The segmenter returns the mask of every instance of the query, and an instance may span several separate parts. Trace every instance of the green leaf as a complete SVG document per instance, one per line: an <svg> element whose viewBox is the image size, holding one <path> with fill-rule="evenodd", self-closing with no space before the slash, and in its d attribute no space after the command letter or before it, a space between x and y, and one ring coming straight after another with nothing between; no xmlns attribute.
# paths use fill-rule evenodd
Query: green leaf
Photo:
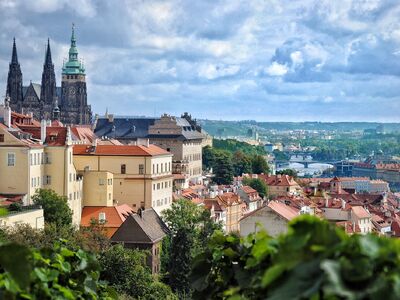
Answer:
<svg viewBox="0 0 400 300"><path fill-rule="evenodd" d="M25 289L28 287L30 280L30 275L32 268L31 262L30 260L31 254L30 250L26 247L21 245L15 244L6 244L0 246L0 264L10 275L13 278L20 288Z"/></svg>
<svg viewBox="0 0 400 300"><path fill-rule="evenodd" d="M264 274L262 278L262 286L265 287L269 286L273 281L274 281L285 271L286 267L286 266L281 264L277 264L267 269Z"/></svg>

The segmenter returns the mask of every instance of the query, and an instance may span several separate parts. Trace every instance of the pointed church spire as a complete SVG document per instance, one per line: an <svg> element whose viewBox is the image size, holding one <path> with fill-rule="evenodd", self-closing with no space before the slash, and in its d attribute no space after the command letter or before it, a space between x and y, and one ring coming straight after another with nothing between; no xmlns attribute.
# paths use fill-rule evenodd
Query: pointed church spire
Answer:
<svg viewBox="0 0 400 300"><path fill-rule="evenodd" d="M15 37L14 36L13 43L12 56L11 63L14 64L18 64L17 50L16 45Z"/></svg>
<svg viewBox="0 0 400 300"><path fill-rule="evenodd" d="M51 52L49 38L48 39L47 48L46 50L45 63L43 64L48 65L52 65L52 61Z"/></svg>

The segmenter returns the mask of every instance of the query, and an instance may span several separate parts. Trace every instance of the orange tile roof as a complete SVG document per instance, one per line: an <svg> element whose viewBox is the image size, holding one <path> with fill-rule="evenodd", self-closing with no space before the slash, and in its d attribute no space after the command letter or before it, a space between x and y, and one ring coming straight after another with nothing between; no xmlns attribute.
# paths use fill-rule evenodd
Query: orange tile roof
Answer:
<svg viewBox="0 0 400 300"><path fill-rule="evenodd" d="M267 206L273 210L275 212L287 220L291 220L299 215L299 210L296 209L280 202L274 201L270 201Z"/></svg>
<svg viewBox="0 0 400 300"><path fill-rule="evenodd" d="M173 155L165 150L155 145L144 146L140 145L98 145L94 147L86 145L74 145L73 150L75 155L92 155L97 156L95 155L126 156L146 156L169 155Z"/></svg>
<svg viewBox="0 0 400 300"><path fill-rule="evenodd" d="M87 206L82 209L81 226L89 227L92 219L99 220L99 213L105 213L106 221L104 227L118 227L124 222L126 218L129 214L134 212L130 206L126 204L121 204L123 205L109 207L101 206Z"/></svg>
<svg viewBox="0 0 400 300"><path fill-rule="evenodd" d="M257 193L257 191L251 187L249 186L242 186L241 188L246 194Z"/></svg>
<svg viewBox="0 0 400 300"><path fill-rule="evenodd" d="M364 207L360 206L356 206L352 207L352 213L353 213L359 218L370 218L371 216L371 215Z"/></svg>

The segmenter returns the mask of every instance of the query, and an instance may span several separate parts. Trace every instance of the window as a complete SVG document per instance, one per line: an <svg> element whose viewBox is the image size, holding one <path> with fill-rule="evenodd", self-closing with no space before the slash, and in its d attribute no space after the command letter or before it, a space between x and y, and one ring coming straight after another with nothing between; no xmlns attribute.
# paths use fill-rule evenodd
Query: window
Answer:
<svg viewBox="0 0 400 300"><path fill-rule="evenodd" d="M106 216L105 212L100 212L99 215L99 222L100 224L104 224L106 221Z"/></svg>
<svg viewBox="0 0 400 300"><path fill-rule="evenodd" d="M143 164L139 164L139 174L142 174L140 175L144 174L144 165Z"/></svg>
<svg viewBox="0 0 400 300"><path fill-rule="evenodd" d="M155 165L153 164L152 166L153 172L152 172L154 175L155 171Z"/></svg>
<svg viewBox="0 0 400 300"><path fill-rule="evenodd" d="M8 153L7 156L7 162L8 166L15 166L15 153Z"/></svg>
<svg viewBox="0 0 400 300"><path fill-rule="evenodd" d="M161 173L163 173L163 164L161 162Z"/></svg>
<svg viewBox="0 0 400 300"><path fill-rule="evenodd" d="M111 193L109 193L108 196L108 200L111 200Z"/></svg>
<svg viewBox="0 0 400 300"><path fill-rule="evenodd" d="M99 181L99 185L104 185L105 184L105 180L102 178L100 178Z"/></svg>
<svg viewBox="0 0 400 300"><path fill-rule="evenodd" d="M157 189L156 188L156 184L153 184L153 190Z"/></svg>
<svg viewBox="0 0 400 300"><path fill-rule="evenodd" d="M160 183L157 183L157 190L161 189L160 188Z"/></svg>
<svg viewBox="0 0 400 300"><path fill-rule="evenodd" d="M4 142L4 134L0 134L0 142Z"/></svg>
<svg viewBox="0 0 400 300"><path fill-rule="evenodd" d="M167 169L167 163L165 163L165 172L169 171Z"/></svg>
<svg viewBox="0 0 400 300"><path fill-rule="evenodd" d="M46 185L50 185L51 183L51 176L49 175L45 175L47 176L43 176L43 184Z"/></svg>
<svg viewBox="0 0 400 300"><path fill-rule="evenodd" d="M126 174L126 164L122 164L121 167L121 174Z"/></svg>
<svg viewBox="0 0 400 300"><path fill-rule="evenodd" d="M34 187L34 178L31 178L31 187Z"/></svg>
<svg viewBox="0 0 400 300"><path fill-rule="evenodd" d="M69 173L69 182L73 181L72 180L72 173Z"/></svg>
<svg viewBox="0 0 400 300"><path fill-rule="evenodd" d="M70 193L69 196L69 200L72 200L72 193Z"/></svg>
<svg viewBox="0 0 400 300"><path fill-rule="evenodd" d="M157 175L159 172L159 165L157 163Z"/></svg>
<svg viewBox="0 0 400 300"><path fill-rule="evenodd" d="M37 156L35 152L34 154L34 165L36 165L37 161Z"/></svg>
<svg viewBox="0 0 400 300"><path fill-rule="evenodd" d="M72 164L72 152L70 152L69 155L69 163Z"/></svg>
<svg viewBox="0 0 400 300"><path fill-rule="evenodd" d="M51 157L50 153L46 153L45 156L45 163L47 164L51 164Z"/></svg>
<svg viewBox="0 0 400 300"><path fill-rule="evenodd" d="M112 185L112 179L110 179L112 178L108 179L108 185Z"/></svg>

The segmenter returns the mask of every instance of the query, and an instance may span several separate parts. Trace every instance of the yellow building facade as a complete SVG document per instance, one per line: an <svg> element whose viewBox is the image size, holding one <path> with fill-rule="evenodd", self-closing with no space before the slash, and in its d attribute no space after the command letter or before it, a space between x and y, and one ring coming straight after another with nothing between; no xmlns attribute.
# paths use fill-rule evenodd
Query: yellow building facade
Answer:
<svg viewBox="0 0 400 300"><path fill-rule="evenodd" d="M173 182L172 169L172 154L154 145L142 146L144 145L98 145L94 146L80 145L74 145L74 162L79 174L83 176L84 189L85 193L84 198L84 203L91 203L86 206L102 206L104 201L99 200L98 205L95 194L104 194L104 186L99 185L101 173L107 172L111 174L107 179L111 179L112 174L112 204L115 205L127 204L135 210L141 207L149 208L152 207L159 213L163 210L170 207L172 200L172 186ZM97 174L98 178L94 179L92 174Z"/></svg>

